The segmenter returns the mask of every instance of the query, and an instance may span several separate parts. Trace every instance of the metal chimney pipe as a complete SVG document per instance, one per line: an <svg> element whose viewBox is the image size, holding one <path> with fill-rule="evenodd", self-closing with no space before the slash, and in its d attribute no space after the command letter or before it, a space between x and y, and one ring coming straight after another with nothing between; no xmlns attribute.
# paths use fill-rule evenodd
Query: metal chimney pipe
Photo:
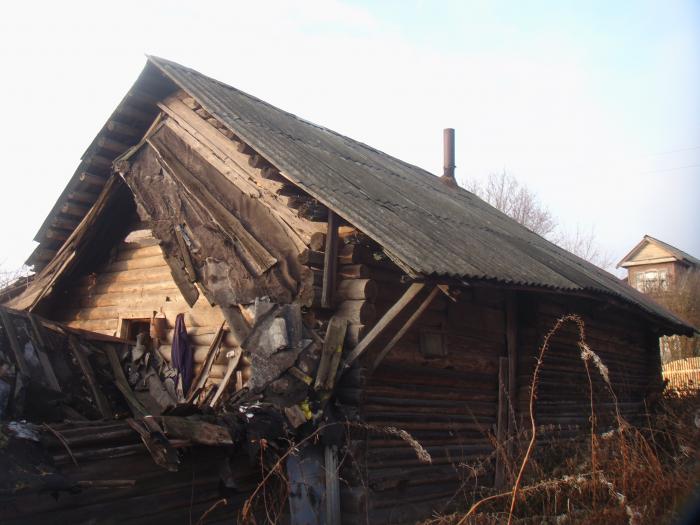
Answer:
<svg viewBox="0 0 700 525"><path fill-rule="evenodd" d="M456 186L455 173L455 130L452 128L446 128L443 132L443 175L440 179L449 185Z"/></svg>

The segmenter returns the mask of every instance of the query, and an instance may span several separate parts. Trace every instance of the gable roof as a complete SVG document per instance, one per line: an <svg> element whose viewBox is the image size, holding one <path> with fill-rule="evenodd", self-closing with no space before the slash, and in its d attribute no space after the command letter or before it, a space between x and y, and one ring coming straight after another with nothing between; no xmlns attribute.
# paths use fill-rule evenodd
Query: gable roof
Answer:
<svg viewBox="0 0 700 525"><path fill-rule="evenodd" d="M690 327L651 300L608 273L562 249L519 224L466 190L447 186L429 172L395 158L364 144L302 119L232 87L175 63L156 57L149 57L147 65L131 91L137 94L143 85L159 86L160 97L179 88L189 93L212 115L277 168L281 174L378 242L395 262L412 276L438 276L464 280L482 280L512 285L546 288L571 292L585 292L617 297L642 309L682 332L688 332ZM90 153L100 141L99 135L85 154ZM157 112L154 105L143 111L152 115ZM129 102L127 96L116 111ZM171 86L164 85L163 79L169 79Z"/></svg>
<svg viewBox="0 0 700 525"><path fill-rule="evenodd" d="M627 254L623 257L617 265L618 268L625 266L626 263L631 261L647 244L651 244L655 245L669 253L676 260L685 262L692 266L700 267L700 260L681 250L671 245L649 235L645 235L641 241Z"/></svg>

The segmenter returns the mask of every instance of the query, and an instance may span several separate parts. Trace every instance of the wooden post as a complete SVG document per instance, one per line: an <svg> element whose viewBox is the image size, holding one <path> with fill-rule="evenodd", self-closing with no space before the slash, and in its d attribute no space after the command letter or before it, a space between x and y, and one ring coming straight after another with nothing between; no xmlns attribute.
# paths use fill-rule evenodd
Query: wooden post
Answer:
<svg viewBox="0 0 700 525"><path fill-rule="evenodd" d="M30 322L32 329L29 334L36 349L38 357L48 384L53 390L61 392L60 384L54 371L47 353L49 346L43 332L43 328L34 313L28 313L27 316Z"/></svg>
<svg viewBox="0 0 700 525"><path fill-rule="evenodd" d="M337 275L338 256L337 258L338 248L338 226L339 218L333 211L328 210L328 221L327 232L325 242L324 267L321 303L322 308L332 308L333 304Z"/></svg>
<svg viewBox="0 0 700 525"><path fill-rule="evenodd" d="M325 492L326 513L324 522L328 525L341 525L340 487L338 471L339 467L337 455L337 447L327 445L324 450Z"/></svg>
<svg viewBox="0 0 700 525"><path fill-rule="evenodd" d="M354 361L364 353L367 349L383 332L388 326L408 305L425 286L425 283L419 282L412 283L404 293L374 326L370 331L358 344L346 358L341 368L341 372L351 366Z"/></svg>
<svg viewBox="0 0 700 525"><path fill-rule="evenodd" d="M378 355L372 367L372 371L376 369L383 359L413 325L420 317L432 302L435 297L442 290L436 285L416 310L409 318L406 322L396 333Z"/></svg>
<svg viewBox="0 0 700 525"><path fill-rule="evenodd" d="M8 313L4 308L0 307L0 321L4 328L8 341L13 352L18 370L24 375L28 377L30 376L30 370L24 358L23 350L20 345L17 336L14 325Z"/></svg>
<svg viewBox="0 0 700 525"><path fill-rule="evenodd" d="M506 298L506 340L508 360L508 385L507 389L508 411L508 433L507 437L508 441L507 452L508 458L512 458L514 453L514 447L515 443L514 438L517 428L517 357L517 297L515 292L508 292Z"/></svg>
<svg viewBox="0 0 700 525"><path fill-rule="evenodd" d="M511 458L507 454L506 440L508 436L508 416L509 412L507 391L509 374L508 357L499 357L498 384L498 405L497 418L496 441L496 456L495 469L494 488L498 490L502 489L505 484L506 474L506 461Z"/></svg>
<svg viewBox="0 0 700 525"><path fill-rule="evenodd" d="M113 419L113 414L108 402L98 385L92 368L77 339L73 336L68 336L69 346L78 363L92 393L97 407L104 419Z"/></svg>

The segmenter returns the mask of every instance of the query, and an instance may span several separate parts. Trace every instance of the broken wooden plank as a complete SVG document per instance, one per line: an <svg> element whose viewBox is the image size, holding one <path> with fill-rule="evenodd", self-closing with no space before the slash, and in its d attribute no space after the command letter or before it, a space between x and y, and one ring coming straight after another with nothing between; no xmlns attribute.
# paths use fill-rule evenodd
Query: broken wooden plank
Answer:
<svg viewBox="0 0 700 525"><path fill-rule="evenodd" d="M277 263L277 259L270 254L220 200L213 195L205 184L191 173L165 145L155 137L146 140L158 154L166 170L181 184L204 209L208 210L212 218L219 226L222 232L230 236L239 254L255 276L260 276Z"/></svg>
<svg viewBox="0 0 700 525"><path fill-rule="evenodd" d="M339 217L333 212L329 210L328 215L328 221L325 246L324 259L321 304L322 308L332 308L334 303L334 298L336 285L338 260L337 261L338 241L338 227Z"/></svg>
<svg viewBox="0 0 700 525"><path fill-rule="evenodd" d="M233 445L234 442L229 432L225 427L203 421L200 421L188 418L172 416L161 416L155 419L159 421L164 433L169 437L186 440L199 444L210 446Z"/></svg>
<svg viewBox="0 0 700 525"><path fill-rule="evenodd" d="M508 419L508 398L507 394L508 374L508 357L499 357L498 384L498 402L497 417L496 440L496 458L494 484L494 489L501 489L505 486L506 474L506 464L508 459L506 441L507 437Z"/></svg>
<svg viewBox="0 0 700 525"><path fill-rule="evenodd" d="M132 414L136 417L143 417L149 415L148 411L136 397L133 392L124 373L115 348L111 345L104 345L104 349L109 361L113 372L115 384L125 398L130 407Z"/></svg>
<svg viewBox="0 0 700 525"><path fill-rule="evenodd" d="M395 334L378 355L373 364L372 370L376 369L384 358L413 325L420 317L429 306L436 296L440 293L440 289L436 285L430 292L420 305L404 324Z"/></svg>
<svg viewBox="0 0 700 525"><path fill-rule="evenodd" d="M4 328L10 346L15 358L15 363L19 371L25 376L30 377L30 369L24 357L23 350L20 345L16 332L15 327L8 312L4 308L0 307L0 321Z"/></svg>
<svg viewBox="0 0 700 525"><path fill-rule="evenodd" d="M79 365L84 376L93 395L94 400L101 415L106 419L111 419L113 415L111 408L105 396L99 388L91 365L76 337L71 335L68 338L70 348Z"/></svg>
<svg viewBox="0 0 700 525"><path fill-rule="evenodd" d="M187 399L187 403L193 403L196 398L204 387L208 378L215 360L218 356L219 350L223 341L225 322L222 322L214 337L207 352L207 355L203 365L191 384Z"/></svg>
<svg viewBox="0 0 700 525"><path fill-rule="evenodd" d="M150 454L156 464L172 472L177 471L180 463L179 457L177 452L160 428L155 418L149 416L141 419L132 419L130 418L126 420L130 427L138 433Z"/></svg>
<svg viewBox="0 0 700 525"><path fill-rule="evenodd" d="M220 398L227 388L243 353L242 348L238 347L232 351L233 353L228 359L227 368L224 377L219 385L217 390L211 400L210 405L211 408L215 408Z"/></svg>
<svg viewBox="0 0 700 525"><path fill-rule="evenodd" d="M416 296L425 286L425 283L419 282L411 284L401 297L397 301L382 317L370 331L358 344L346 358L342 366L342 370L349 368L355 360L361 356L367 349L383 332L388 326L404 309Z"/></svg>
<svg viewBox="0 0 700 525"><path fill-rule="evenodd" d="M181 225L177 224L174 227L175 235L187 273L189 274L191 282L197 282L197 275L194 267L189 249L185 240Z"/></svg>
<svg viewBox="0 0 700 525"><path fill-rule="evenodd" d="M329 322L324 340L321 357L316 377L315 385L315 389L329 391L333 389L337 368L342 354L343 344L347 328L347 320L334 316Z"/></svg>
<svg viewBox="0 0 700 525"><path fill-rule="evenodd" d="M46 379L49 387L58 392L62 392L61 387L47 353L49 346L43 332L44 328L38 321L35 314L29 313L27 315L32 329L29 333L35 348Z"/></svg>

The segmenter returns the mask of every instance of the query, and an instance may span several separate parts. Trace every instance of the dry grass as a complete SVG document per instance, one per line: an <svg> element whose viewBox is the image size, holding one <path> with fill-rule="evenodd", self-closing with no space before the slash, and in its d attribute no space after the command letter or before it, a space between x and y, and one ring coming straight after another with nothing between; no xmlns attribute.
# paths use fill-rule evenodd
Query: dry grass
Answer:
<svg viewBox="0 0 700 525"><path fill-rule="evenodd" d="M599 373L615 398L614 390L608 379L607 367L586 343L583 322L574 314L560 319L545 338L531 384L530 412L532 427L517 438L526 452L509 470L517 474L512 490L492 494L485 488L476 503L464 502L468 511L434 517L422 525L451 525L512 523L601 524L622 523L631 525L675 523L681 516L685 505L692 494L697 498L700 474L700 393L696 391L669 391L647 418L647 424L642 428L631 427L617 412L615 428L601 435L597 431L593 407L595 400L591 390L591 427L587 437L549 442L546 447L536 448L537 430L533 417L539 370L545 360L549 339L566 321L578 325L581 356L590 385L591 373Z"/></svg>

